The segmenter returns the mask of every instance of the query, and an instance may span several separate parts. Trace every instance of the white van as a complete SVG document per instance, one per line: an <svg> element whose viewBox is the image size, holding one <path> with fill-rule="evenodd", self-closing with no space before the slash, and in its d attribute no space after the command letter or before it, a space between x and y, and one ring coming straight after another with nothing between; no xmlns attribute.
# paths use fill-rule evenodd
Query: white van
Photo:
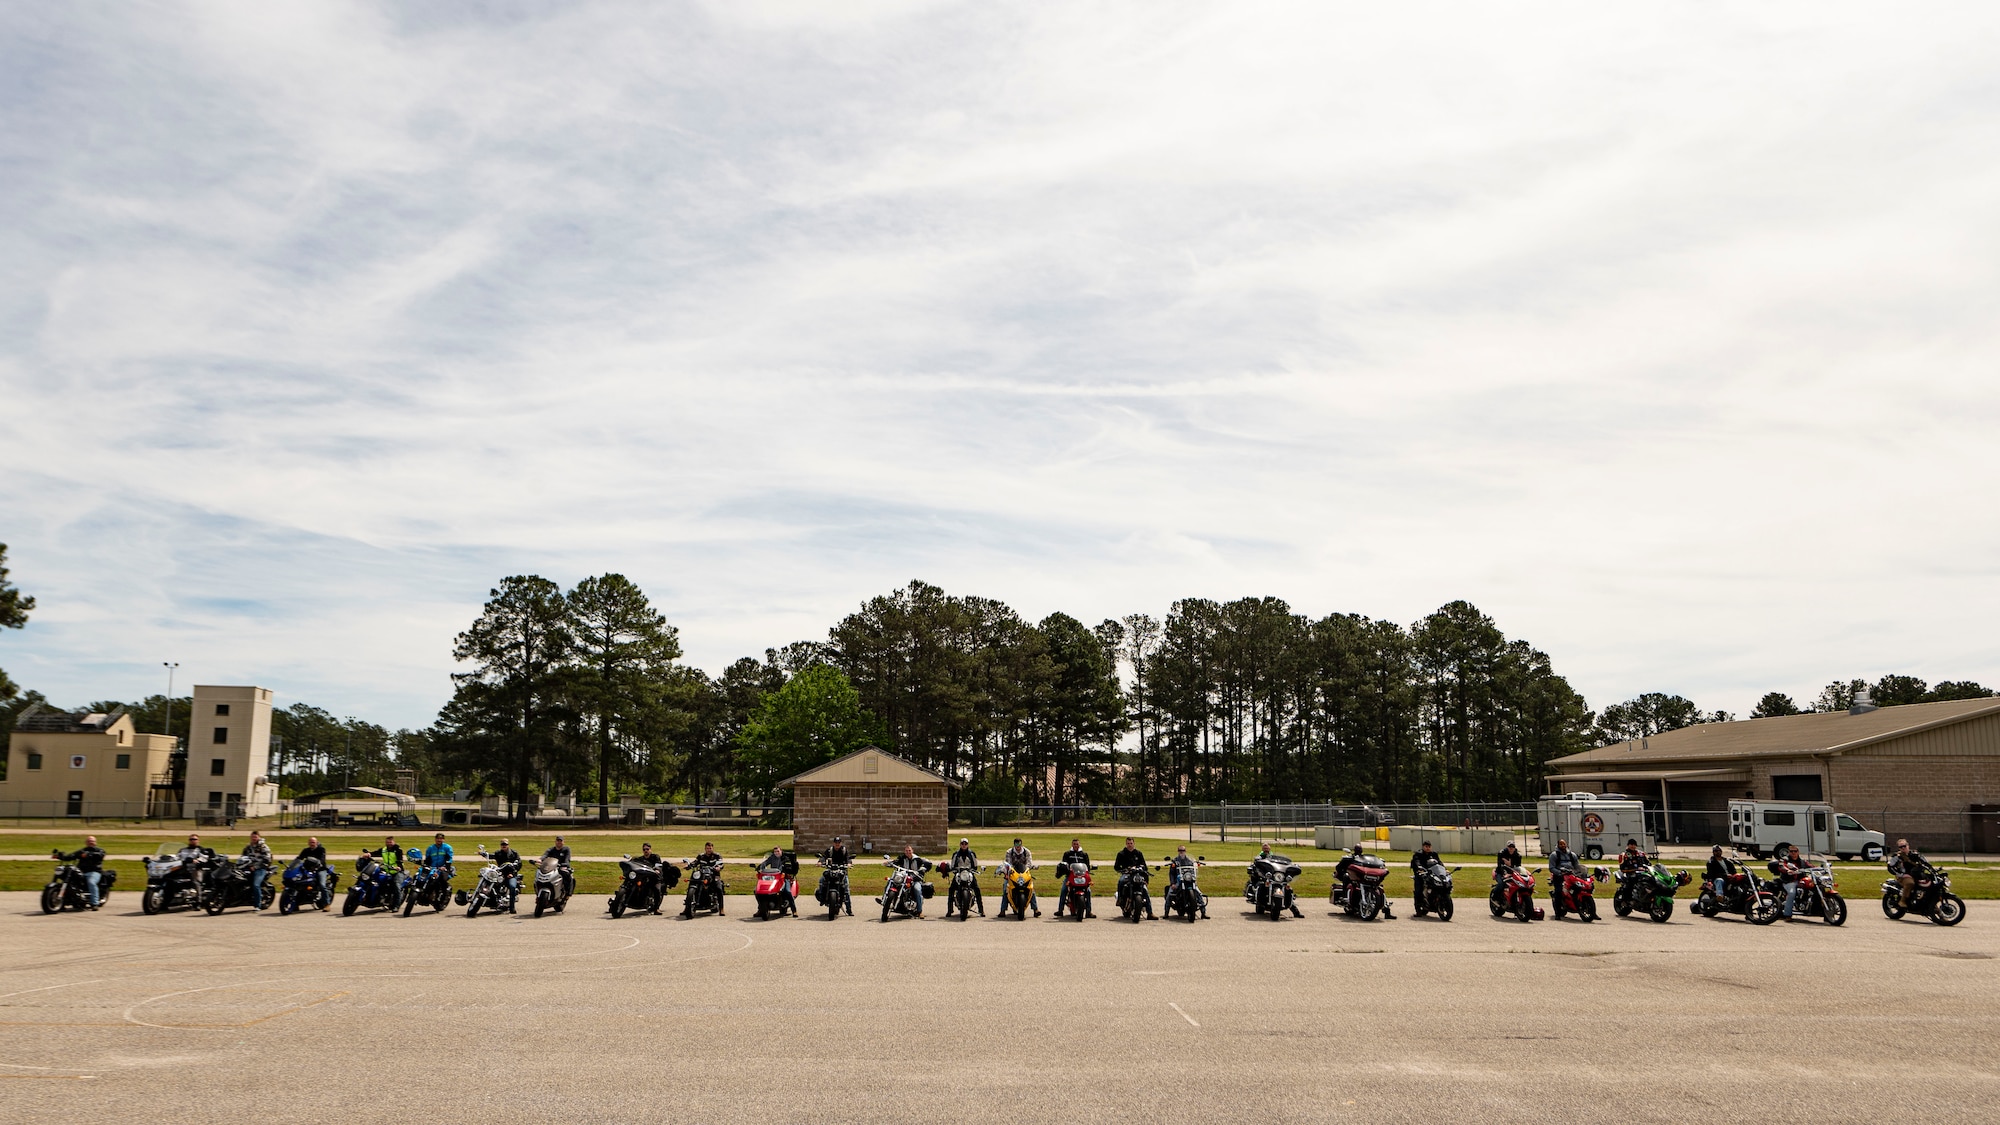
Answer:
<svg viewBox="0 0 2000 1125"><path fill-rule="evenodd" d="M1870 862L1881 861L1885 850L1885 835L1867 829L1852 817L1824 804L1789 802L1766 802L1734 798L1729 801L1729 842L1739 851L1746 851L1763 860L1793 844L1807 854L1832 854L1845 861L1857 857Z"/></svg>
<svg viewBox="0 0 2000 1125"><path fill-rule="evenodd" d="M1594 861L1623 850L1626 839L1637 839L1648 853L1655 851L1655 841L1647 832L1643 802L1627 797L1584 792L1542 797L1538 803L1538 826L1542 855L1552 854L1559 839L1568 839L1572 851L1584 859Z"/></svg>

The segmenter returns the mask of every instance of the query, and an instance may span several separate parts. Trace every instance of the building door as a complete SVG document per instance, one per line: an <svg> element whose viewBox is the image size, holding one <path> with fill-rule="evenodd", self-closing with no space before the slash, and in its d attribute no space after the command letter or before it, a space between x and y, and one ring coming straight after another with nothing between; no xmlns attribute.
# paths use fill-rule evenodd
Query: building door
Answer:
<svg viewBox="0 0 2000 1125"><path fill-rule="evenodd" d="M82 817L83 791L67 791L66 816L71 817Z"/></svg>

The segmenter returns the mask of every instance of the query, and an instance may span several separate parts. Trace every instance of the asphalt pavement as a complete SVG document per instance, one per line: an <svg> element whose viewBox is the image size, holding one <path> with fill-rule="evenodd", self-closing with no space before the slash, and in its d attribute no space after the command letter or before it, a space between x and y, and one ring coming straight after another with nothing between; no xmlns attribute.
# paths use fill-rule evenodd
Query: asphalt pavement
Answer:
<svg viewBox="0 0 2000 1125"><path fill-rule="evenodd" d="M993 919L876 921L865 898L854 917L755 920L752 900L732 898L726 917L607 916L597 895L549 917L434 915L142 915L128 892L97 914L40 915L34 894L0 894L0 1122L814 1122L1621 1121L1700 1122L1991 1121L2000 1116L2000 914L1977 902L1960 927L1889 921L1865 898L1840 930L1805 921L1756 928L1737 920L1494 921L1475 899L1450 923L1405 917L1365 924L1307 902L1305 918L1272 922L1218 898L1204 923Z"/></svg>

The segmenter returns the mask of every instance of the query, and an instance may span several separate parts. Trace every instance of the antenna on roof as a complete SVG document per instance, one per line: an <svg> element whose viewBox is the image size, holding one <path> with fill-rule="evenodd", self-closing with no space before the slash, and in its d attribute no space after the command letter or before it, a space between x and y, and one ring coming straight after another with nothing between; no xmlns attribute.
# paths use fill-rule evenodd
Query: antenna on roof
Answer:
<svg viewBox="0 0 2000 1125"><path fill-rule="evenodd" d="M1849 709L1849 715L1855 715L1864 714L1878 709L1876 704L1872 700L1870 689L1864 685L1857 690Z"/></svg>

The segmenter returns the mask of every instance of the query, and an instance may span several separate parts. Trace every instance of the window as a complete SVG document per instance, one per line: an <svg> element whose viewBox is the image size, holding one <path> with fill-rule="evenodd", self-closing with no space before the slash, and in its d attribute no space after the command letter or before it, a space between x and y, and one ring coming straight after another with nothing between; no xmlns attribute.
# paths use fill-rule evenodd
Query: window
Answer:
<svg viewBox="0 0 2000 1125"><path fill-rule="evenodd" d="M222 800L222 794L218 791L212 791L207 794L207 806L211 808L220 808Z"/></svg>
<svg viewBox="0 0 2000 1125"><path fill-rule="evenodd" d="M226 717L230 715L230 705L225 703L215 704L215 715L219 717Z"/></svg>
<svg viewBox="0 0 2000 1125"><path fill-rule="evenodd" d="M1853 818L1845 814L1838 814L1836 820L1839 829L1845 831L1865 831L1865 827Z"/></svg>
<svg viewBox="0 0 2000 1125"><path fill-rule="evenodd" d="M1763 814L1763 822L1766 826L1785 827L1795 826L1795 813L1791 810L1765 810Z"/></svg>
<svg viewBox="0 0 2000 1125"><path fill-rule="evenodd" d="M1804 775L1773 775L1772 780L1774 799L1781 801L1818 801L1823 799L1822 777L1818 774Z"/></svg>
<svg viewBox="0 0 2000 1125"><path fill-rule="evenodd" d="M115 755L115 769L120 770L129 770L131 765L131 756L128 752Z"/></svg>
<svg viewBox="0 0 2000 1125"><path fill-rule="evenodd" d="M224 775L226 767L226 760L221 758L211 759L210 772L210 776L220 776Z"/></svg>
<svg viewBox="0 0 2000 1125"><path fill-rule="evenodd" d="M223 745L227 744L229 731L227 727L216 727L213 731L213 745Z"/></svg>
<svg viewBox="0 0 2000 1125"><path fill-rule="evenodd" d="M29 770L38 770L42 769L42 754L31 751L27 753L27 763L26 768Z"/></svg>
<svg viewBox="0 0 2000 1125"><path fill-rule="evenodd" d="M117 733L117 742L120 746L126 744L127 738L127 732L121 729Z"/></svg>

